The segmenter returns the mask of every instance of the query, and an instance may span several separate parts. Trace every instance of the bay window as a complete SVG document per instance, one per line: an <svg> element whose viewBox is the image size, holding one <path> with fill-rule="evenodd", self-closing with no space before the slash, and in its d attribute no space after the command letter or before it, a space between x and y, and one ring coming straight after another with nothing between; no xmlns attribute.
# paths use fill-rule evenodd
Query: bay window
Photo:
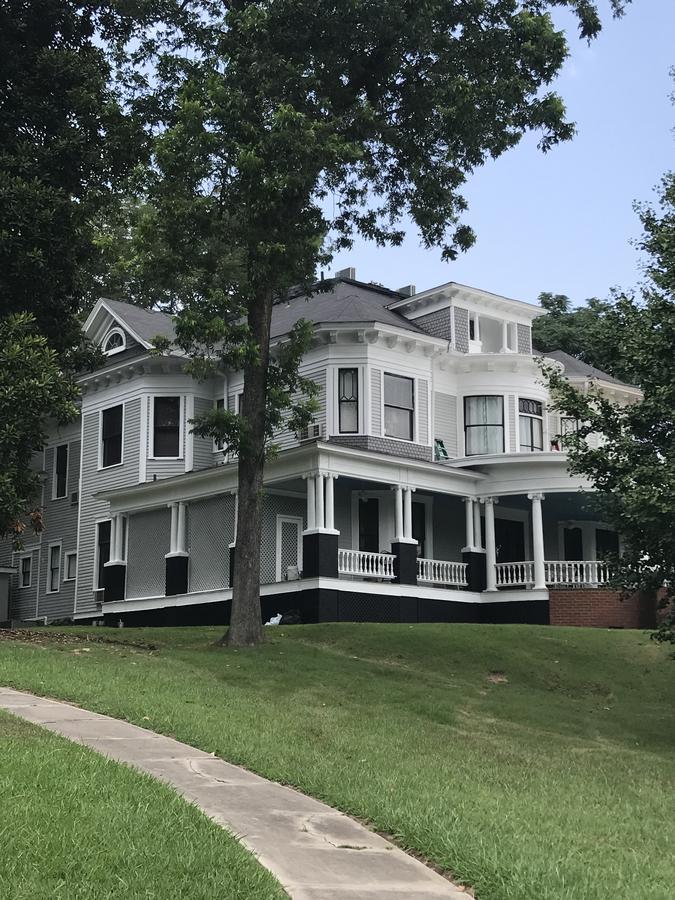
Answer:
<svg viewBox="0 0 675 900"><path fill-rule="evenodd" d="M386 436L412 441L414 437L414 384L412 378L384 373L384 424Z"/></svg>
<svg viewBox="0 0 675 900"><path fill-rule="evenodd" d="M486 396L470 396L464 398L465 453L467 456L500 453L504 452L504 396L488 395Z"/></svg>
<svg viewBox="0 0 675 900"><path fill-rule="evenodd" d="M355 433L359 432L358 385L358 368L345 368L338 371L338 427L340 433Z"/></svg>
<svg viewBox="0 0 675 900"><path fill-rule="evenodd" d="M521 452L531 452L543 450L543 404L539 401L523 398L519 398L519 443Z"/></svg>

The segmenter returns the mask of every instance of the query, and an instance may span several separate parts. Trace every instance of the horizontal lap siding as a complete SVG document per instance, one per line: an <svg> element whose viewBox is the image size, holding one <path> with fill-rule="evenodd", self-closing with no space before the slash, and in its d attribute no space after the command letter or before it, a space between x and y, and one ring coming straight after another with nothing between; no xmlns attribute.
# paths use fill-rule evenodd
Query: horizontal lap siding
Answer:
<svg viewBox="0 0 675 900"><path fill-rule="evenodd" d="M30 546L26 544L25 549L11 555L9 564L17 569L16 574L12 575L10 581L10 614L13 619L28 619L36 616L40 562L40 552L41 548L37 545ZM26 588L19 588L19 579L20 557L28 554L30 553L32 560L31 567L32 575L31 586Z"/></svg>
<svg viewBox="0 0 675 900"><path fill-rule="evenodd" d="M458 453L457 443L457 397L452 395L442 393L437 391L434 395L434 438L442 440L449 456L456 457Z"/></svg>
<svg viewBox="0 0 675 900"><path fill-rule="evenodd" d="M212 438L201 437L195 434L192 435L193 445L193 468L197 470L211 467L222 459L222 454L213 452L214 443ZM196 418L207 413L213 408L213 404L210 399L196 397L194 403L194 414ZM192 427L188 424L188 431Z"/></svg>
<svg viewBox="0 0 675 900"><path fill-rule="evenodd" d="M426 445L429 441L429 395L428 397L429 384L427 380L417 379L417 395L416 399L418 423L418 443Z"/></svg>
<svg viewBox="0 0 675 900"><path fill-rule="evenodd" d="M85 413L82 453L82 490L80 500L80 536L76 613L96 612L96 600L93 587L95 552L95 524L97 519L107 518L109 514L109 505L107 501L94 499L93 494L100 491L106 491L137 484L139 473L140 423L141 402L139 397L125 401L123 445L123 465L98 471L99 412Z"/></svg>
<svg viewBox="0 0 675 900"><path fill-rule="evenodd" d="M320 426L322 435L326 435L326 373L325 369L303 370L301 374L315 383L318 389L316 399L319 405L319 409L313 416L312 423ZM275 433L273 443L281 450L300 444L295 432L284 426ZM292 397L295 403L302 399L302 394L296 394ZM290 415L290 411L284 417L287 422Z"/></svg>

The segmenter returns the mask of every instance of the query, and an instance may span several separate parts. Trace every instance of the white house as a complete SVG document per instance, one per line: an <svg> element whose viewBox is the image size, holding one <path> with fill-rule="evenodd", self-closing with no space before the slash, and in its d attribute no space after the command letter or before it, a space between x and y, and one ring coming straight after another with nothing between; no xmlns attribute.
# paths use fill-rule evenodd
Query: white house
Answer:
<svg viewBox="0 0 675 900"><path fill-rule="evenodd" d="M417 293L412 285L397 291L357 281L352 269L338 273L329 292L297 297L274 308L272 341L281 340L299 317L314 323L314 341L301 369L319 385L320 411L305 434L283 430L275 437L281 452L266 467L261 574L263 615L297 608L304 621L549 621L552 588L596 589L608 580L603 555L618 547L617 536L600 523L587 504L589 485L568 473L564 437L577 424L549 411L549 399L531 343L531 326L541 308L452 282ZM190 430L191 417L221 403L234 410L243 386L241 372L226 372L217 380L200 384L185 373L179 353L158 357L149 353L154 336L173 336L171 316L101 299L86 322L85 331L107 353L104 367L81 378L82 400L79 422L52 432L43 457L46 530L17 553L6 543L0 553L0 567L11 568L11 616L23 620L123 621L127 623L226 622L230 607L238 461ZM575 383L595 382L611 397L628 404L639 396L638 390L559 352L551 354Z"/></svg>

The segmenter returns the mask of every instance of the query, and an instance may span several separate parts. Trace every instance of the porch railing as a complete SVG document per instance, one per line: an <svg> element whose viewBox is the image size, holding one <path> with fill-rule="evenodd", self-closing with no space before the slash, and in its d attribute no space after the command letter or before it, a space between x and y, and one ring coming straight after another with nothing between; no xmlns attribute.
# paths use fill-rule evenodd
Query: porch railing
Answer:
<svg viewBox="0 0 675 900"><path fill-rule="evenodd" d="M503 586L515 586L522 585L524 586L534 584L534 561L521 561L517 562L496 563L496 582L498 587Z"/></svg>
<svg viewBox="0 0 675 900"><path fill-rule="evenodd" d="M419 581L433 584L459 586L463 587L467 585L467 567L465 563L438 560L424 558L417 558L417 575Z"/></svg>
<svg viewBox="0 0 675 900"><path fill-rule="evenodd" d="M605 563L600 561L546 561L545 566L546 583L552 585L570 585L583 584L602 585L608 583L612 578L609 566Z"/></svg>
<svg viewBox="0 0 675 900"><path fill-rule="evenodd" d="M394 555L390 554L346 549L340 548L338 552L338 573L342 575L349 575L362 578L385 579L390 580L394 578Z"/></svg>

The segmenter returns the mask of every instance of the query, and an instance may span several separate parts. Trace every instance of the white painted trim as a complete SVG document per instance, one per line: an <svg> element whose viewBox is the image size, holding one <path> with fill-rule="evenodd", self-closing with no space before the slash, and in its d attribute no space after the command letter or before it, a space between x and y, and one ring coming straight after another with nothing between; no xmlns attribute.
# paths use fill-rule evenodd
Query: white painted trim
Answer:
<svg viewBox="0 0 675 900"><path fill-rule="evenodd" d="M282 582L281 561L281 537L283 524L291 523L296 525L297 529L297 551L298 569L302 572L302 544L303 526L304 522L302 517L292 516L278 514L276 517L276 536L275 559L275 569L277 582Z"/></svg>
<svg viewBox="0 0 675 900"><path fill-rule="evenodd" d="M71 459L70 442L66 441L53 446L52 474L51 497L52 502L63 499L69 499L70 463ZM56 495L57 481L57 471L56 467L57 461L57 452L60 446L67 446L66 463L65 494L58 496Z"/></svg>
<svg viewBox="0 0 675 900"><path fill-rule="evenodd" d="M114 326L106 332L101 341L100 346L103 353L109 357L121 352L127 349L127 339L125 330L118 326ZM105 345L112 336L118 334L122 337L122 345L109 350L105 350Z"/></svg>
<svg viewBox="0 0 675 900"><path fill-rule="evenodd" d="M63 561L62 540L50 542L48 545L47 560L47 571L45 595L52 595L60 592ZM50 586L52 582L51 578L52 568L51 564L52 558L52 549L57 546L59 550L58 583L58 587L54 589Z"/></svg>
<svg viewBox="0 0 675 900"><path fill-rule="evenodd" d="M123 401L107 405L98 410L98 471L107 471L124 465L124 448L125 436L126 414L126 403ZM121 456L120 462L109 466L102 466L103 457L102 428L103 414L106 410L117 408L115 407L122 406ZM83 448L80 453L83 454Z"/></svg>
<svg viewBox="0 0 675 900"><path fill-rule="evenodd" d="M108 305L104 299L100 299L92 310L84 324L83 331L88 335L89 330L99 313L103 309L125 330L145 349L150 349L152 345L144 340L117 314Z"/></svg>
<svg viewBox="0 0 675 900"><path fill-rule="evenodd" d="M62 582L65 583L75 582L77 574L77 551L69 551L64 554L63 561L63 570ZM68 561L70 557L75 557L75 575L68 577Z"/></svg>
<svg viewBox="0 0 675 900"><path fill-rule="evenodd" d="M185 418L186 414L186 396L179 392L168 390L153 391L149 398L150 399L149 408L148 440L147 459L154 461L175 461L184 459L186 456L184 445L186 428ZM174 398L179 399L179 456L154 456L154 425L155 403L155 399L171 399Z"/></svg>
<svg viewBox="0 0 675 900"><path fill-rule="evenodd" d="M37 545L29 550L25 550L12 555L16 561L17 581L17 589L22 590L27 590L31 588L33 583L33 571L34 567L32 558L34 552L40 550ZM29 582L26 586L21 583L22 576L21 561L25 558L30 558L30 573Z"/></svg>

